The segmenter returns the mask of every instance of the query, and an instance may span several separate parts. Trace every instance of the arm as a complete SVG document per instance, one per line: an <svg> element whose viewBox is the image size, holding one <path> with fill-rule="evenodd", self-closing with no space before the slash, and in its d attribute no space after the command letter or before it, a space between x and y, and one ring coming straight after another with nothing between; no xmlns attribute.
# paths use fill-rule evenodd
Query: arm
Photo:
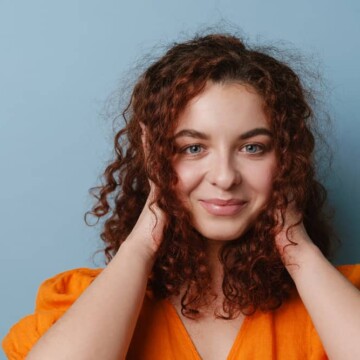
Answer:
<svg viewBox="0 0 360 360"><path fill-rule="evenodd" d="M124 359L128 350L144 298L148 276L152 268L160 238L156 236L162 233L161 220L153 232L154 216L148 208L147 203L133 231L122 245L116 255L109 264L69 309L39 340L28 355L27 360L35 360L50 359L54 360L73 359L102 359L106 360L115 359Z"/></svg>
<svg viewBox="0 0 360 360"><path fill-rule="evenodd" d="M298 246L284 246L287 242L284 237L284 232L277 237L277 244L286 267L294 281L300 296L309 313L312 320L322 342L329 359L334 360L360 359L360 291L355 287L329 262L312 242L307 234L302 223L290 231L290 239L298 243Z"/></svg>

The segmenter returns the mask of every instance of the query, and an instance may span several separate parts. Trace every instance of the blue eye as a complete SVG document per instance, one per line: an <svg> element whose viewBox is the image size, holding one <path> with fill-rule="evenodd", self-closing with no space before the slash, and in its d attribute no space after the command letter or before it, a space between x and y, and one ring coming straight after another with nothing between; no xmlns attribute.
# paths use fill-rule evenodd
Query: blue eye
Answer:
<svg viewBox="0 0 360 360"><path fill-rule="evenodd" d="M244 148L245 151L250 154L256 154L262 152L264 150L262 146L257 144L247 144L249 145L245 145Z"/></svg>
<svg viewBox="0 0 360 360"><path fill-rule="evenodd" d="M196 145L191 145L183 149L183 153L184 152L188 154L198 154L200 153L202 149L201 145L194 144Z"/></svg>

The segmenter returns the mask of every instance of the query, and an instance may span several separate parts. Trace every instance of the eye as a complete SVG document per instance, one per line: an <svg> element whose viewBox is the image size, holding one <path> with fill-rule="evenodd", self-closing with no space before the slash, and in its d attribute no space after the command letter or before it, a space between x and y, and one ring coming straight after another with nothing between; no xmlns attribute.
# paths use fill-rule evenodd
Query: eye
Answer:
<svg viewBox="0 0 360 360"><path fill-rule="evenodd" d="M198 144L194 144L183 148L181 152L188 154L195 154L195 155L200 153L202 149L202 146Z"/></svg>
<svg viewBox="0 0 360 360"><path fill-rule="evenodd" d="M262 145L256 144L246 144L242 149L242 151L244 151L250 154L255 154L262 153L264 151L264 147Z"/></svg>

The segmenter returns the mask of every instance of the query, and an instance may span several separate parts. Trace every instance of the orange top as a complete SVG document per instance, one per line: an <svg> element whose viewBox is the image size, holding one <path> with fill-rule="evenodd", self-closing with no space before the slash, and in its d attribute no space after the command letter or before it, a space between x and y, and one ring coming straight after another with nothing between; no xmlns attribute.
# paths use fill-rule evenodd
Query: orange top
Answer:
<svg viewBox="0 0 360 360"><path fill-rule="evenodd" d="M263 360L274 359L280 360L327 359L319 338L308 314L298 295L295 295L275 311L266 313L258 312L252 316L246 317L226 360L247 359L259 359ZM81 268L61 273L45 281L41 286L38 293L34 314L25 317L12 327L2 343L5 352L10 360L19 360L24 358L34 344L57 319L64 313L101 271L101 269L93 269ZM200 357L175 309L168 300L156 301L146 296L142 308L126 359L156 360L161 359L182 360L187 359L200 360ZM337 268L354 284L360 289L360 265L346 265Z"/></svg>

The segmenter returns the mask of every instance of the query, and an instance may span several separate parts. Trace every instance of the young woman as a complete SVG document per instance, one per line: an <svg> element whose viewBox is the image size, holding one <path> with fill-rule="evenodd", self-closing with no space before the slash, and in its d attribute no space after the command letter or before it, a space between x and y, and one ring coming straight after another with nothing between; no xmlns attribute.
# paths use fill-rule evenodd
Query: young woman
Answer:
<svg viewBox="0 0 360 360"><path fill-rule="evenodd" d="M310 106L309 97L299 78L289 66L262 51L247 48L238 38L230 35L213 34L175 45L161 58L146 70L135 85L129 105L124 113L125 126L115 137L116 158L105 170L105 184L97 189L98 201L91 213L99 218L108 215L102 234L108 263L106 269L76 269L55 276L40 287L35 313L23 319L13 327L2 343L10 359L60 359L310 359L360 359L360 291L360 266L333 267L328 260L332 234L323 209L326 193L323 187L316 179L314 156L316 119Z"/></svg>

